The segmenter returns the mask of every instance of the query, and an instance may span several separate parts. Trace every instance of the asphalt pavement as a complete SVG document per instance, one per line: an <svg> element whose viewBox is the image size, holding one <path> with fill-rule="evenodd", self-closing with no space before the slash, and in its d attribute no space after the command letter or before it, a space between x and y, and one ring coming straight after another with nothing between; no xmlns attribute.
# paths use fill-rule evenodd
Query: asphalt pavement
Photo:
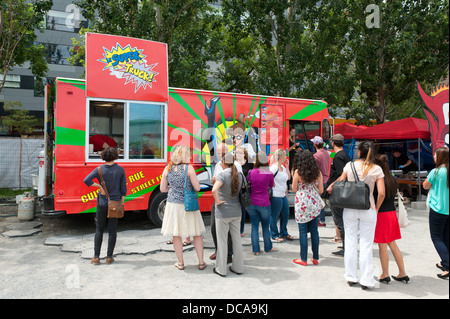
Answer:
<svg viewBox="0 0 450 319"><path fill-rule="evenodd" d="M24 237L9 236L4 234L19 225L24 226L31 222L20 222L13 216L0 217L0 299L33 299L37 298L52 299L118 298L133 299L180 299L185 301L175 310L179 312L212 311L208 308L195 308L195 300L235 300L231 307L236 307L236 299L252 305L259 300L292 299L449 299L449 280L439 279L436 275L441 272L434 264L440 261L430 238L428 226L428 212L424 209L413 209L408 207L408 216L412 224L402 230L402 240L396 241L403 254L406 270L411 279L408 284L392 281L388 284L377 283L374 289L362 290L359 285L349 288L344 278L344 259L331 254L339 245L331 240L335 235L335 228L331 217L327 216L327 227L320 227L319 265L296 265L292 260L299 257L298 227L291 215L288 225L288 230L295 240L274 244L280 251L254 256L251 250L250 223L245 224L245 235L242 239L245 262L245 273L240 275L229 272L225 278L213 273L214 262L208 258L215 250L208 225L204 238L204 252L207 268L199 271L197 257L193 245L187 246L184 252L185 268L182 272L173 266L176 260L172 245L165 243L168 239L160 234L160 229L149 227L145 229L125 229L120 223L115 254L115 263L106 266L104 258L99 266L90 265L93 249L93 226L82 233L70 232L65 233L48 231L51 219L35 218L42 226L34 224L35 229L43 228L42 232ZM382 273L378 255L378 246L374 244L374 267L376 276ZM390 275L397 275L398 270L392 255L390 255ZM107 233L105 233L102 253L106 250ZM210 217L207 213L204 218L207 225ZM309 248L308 261L313 256ZM215 311L226 311L223 307ZM247 310L251 313L251 309L248 305ZM246 308L242 305L241 312Z"/></svg>

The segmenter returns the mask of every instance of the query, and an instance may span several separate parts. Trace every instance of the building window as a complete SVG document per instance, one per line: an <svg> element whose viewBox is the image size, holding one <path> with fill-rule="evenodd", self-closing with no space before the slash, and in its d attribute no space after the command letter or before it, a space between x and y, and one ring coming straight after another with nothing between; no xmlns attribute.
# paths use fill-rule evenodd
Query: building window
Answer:
<svg viewBox="0 0 450 319"><path fill-rule="evenodd" d="M51 30L71 32L77 33L80 29L80 25L86 25L86 20L80 20L79 8L71 8L70 12L51 10L46 14L45 24L47 30Z"/></svg>
<svg viewBox="0 0 450 319"><path fill-rule="evenodd" d="M20 75L13 75L7 74L6 76L6 80L4 86L4 88L20 88L21 80L21 79ZM0 74L0 81L3 81L4 77L3 74Z"/></svg>
<svg viewBox="0 0 450 319"><path fill-rule="evenodd" d="M66 59L70 57L71 57L70 50L72 46L56 44L48 43L40 43L45 47L46 53L46 59L47 63L51 64L55 64L70 65L70 62Z"/></svg>

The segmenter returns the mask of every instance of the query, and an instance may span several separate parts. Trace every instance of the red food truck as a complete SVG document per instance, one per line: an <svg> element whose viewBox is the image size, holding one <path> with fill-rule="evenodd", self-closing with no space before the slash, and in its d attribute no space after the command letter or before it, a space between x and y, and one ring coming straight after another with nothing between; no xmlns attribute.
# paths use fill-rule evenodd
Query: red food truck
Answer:
<svg viewBox="0 0 450 319"><path fill-rule="evenodd" d="M251 160L259 150L269 155L277 149L287 149L289 145L289 129L295 128L296 138L302 148L313 148L310 139L319 134L327 141L330 137L330 127L326 102L322 101L187 89L169 88L167 72L167 44L145 40L92 33L86 35L86 80L56 78L54 85L46 87L45 161L39 177L44 189L39 190L43 198L42 215L77 214L95 212L98 190L83 184L84 177L103 162L100 157L102 146L117 146L120 155L117 163L125 169L127 181L127 194L124 207L128 211L146 211L152 223L161 226L167 194L159 191L161 175L170 157L171 150L178 145L189 145L193 150L192 161L202 188L198 195L201 212L210 211L214 201L211 192L211 181L214 165L218 162L214 148L220 143L225 143L230 151L242 146L247 150Z"/></svg>

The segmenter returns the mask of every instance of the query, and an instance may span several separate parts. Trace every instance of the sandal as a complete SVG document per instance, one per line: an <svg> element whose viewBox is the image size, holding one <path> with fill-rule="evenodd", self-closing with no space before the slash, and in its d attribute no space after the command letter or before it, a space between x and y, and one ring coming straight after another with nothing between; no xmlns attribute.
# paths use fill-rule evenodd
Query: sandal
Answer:
<svg viewBox="0 0 450 319"><path fill-rule="evenodd" d="M169 240L165 243L168 245L174 244L173 243L173 241L171 240Z"/></svg>
<svg viewBox="0 0 450 319"><path fill-rule="evenodd" d="M284 237L286 240L294 240L294 237L290 235L286 235L288 236Z"/></svg>
<svg viewBox="0 0 450 319"><path fill-rule="evenodd" d="M204 270L207 266L207 264L205 263L201 263L203 264L199 264L198 267L199 270Z"/></svg>
<svg viewBox="0 0 450 319"><path fill-rule="evenodd" d="M263 251L261 250L260 252L256 252L252 253L256 256L259 256Z"/></svg>
<svg viewBox="0 0 450 319"><path fill-rule="evenodd" d="M273 252L277 252L280 250L277 248L272 248L272 249L266 252L266 253Z"/></svg>
<svg viewBox="0 0 450 319"><path fill-rule="evenodd" d="M180 270L184 270L184 264L175 263L175 265L174 266Z"/></svg>
<svg viewBox="0 0 450 319"><path fill-rule="evenodd" d="M331 241L338 243L342 243L342 239L337 237L336 235Z"/></svg>
<svg viewBox="0 0 450 319"><path fill-rule="evenodd" d="M189 242L183 241L183 243L182 243L184 247L188 246L192 244L192 242Z"/></svg>
<svg viewBox="0 0 450 319"><path fill-rule="evenodd" d="M279 243L284 242L284 239L280 237L276 237L278 238L273 238L272 240L277 242L281 242Z"/></svg>

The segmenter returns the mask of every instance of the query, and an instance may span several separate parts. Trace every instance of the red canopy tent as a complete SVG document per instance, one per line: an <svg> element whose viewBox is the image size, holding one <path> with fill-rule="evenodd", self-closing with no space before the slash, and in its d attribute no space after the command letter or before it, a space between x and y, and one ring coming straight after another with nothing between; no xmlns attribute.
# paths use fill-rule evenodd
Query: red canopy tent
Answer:
<svg viewBox="0 0 450 319"><path fill-rule="evenodd" d="M359 126L356 125L351 123L345 122L344 123L336 124L334 127L334 134L341 134L343 135L345 139L352 139L355 134L356 133L368 127L363 125Z"/></svg>
<svg viewBox="0 0 450 319"><path fill-rule="evenodd" d="M351 137L343 134L346 139L353 137L355 139L386 140L409 139L430 139L430 134L427 120L409 117L401 120L392 121L355 131Z"/></svg>

